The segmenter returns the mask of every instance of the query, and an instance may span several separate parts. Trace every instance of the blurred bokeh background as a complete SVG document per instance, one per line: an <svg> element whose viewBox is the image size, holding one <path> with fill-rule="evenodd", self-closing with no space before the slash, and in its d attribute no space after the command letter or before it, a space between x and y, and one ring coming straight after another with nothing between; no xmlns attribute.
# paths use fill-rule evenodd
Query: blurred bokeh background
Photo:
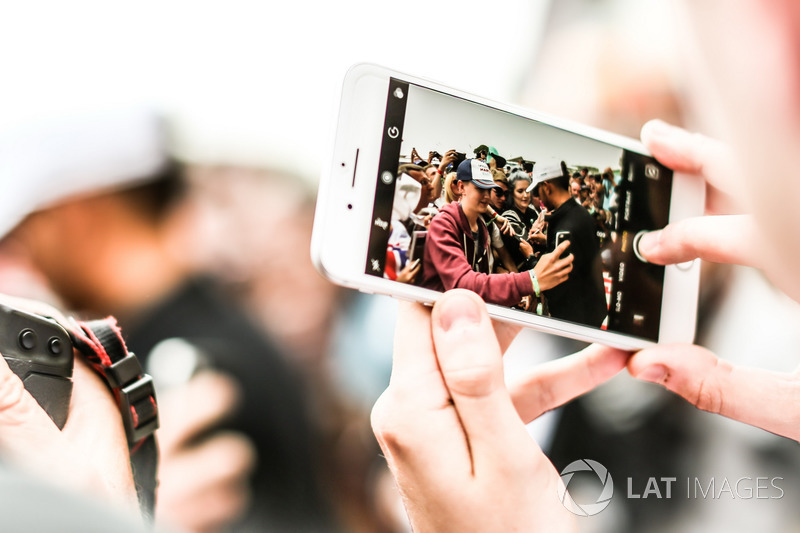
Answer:
<svg viewBox="0 0 800 533"><path fill-rule="evenodd" d="M331 530L359 532L407 532L402 509L369 428L369 409L388 381L395 302L335 288L314 271L308 254L316 184L330 152L341 81L348 67L357 62L374 62L496 100L513 102L634 137L646 120L658 117L680 125L695 126L681 102L682 79L680 18L669 0L493 0L375 2L366 0L274 2L261 0L1 1L0 11L0 140L21 125L62 113L76 114L102 106L152 105L167 119L170 153L187 165L190 187L182 205L193 221L173 239L195 270L214 276L262 328L283 347L289 364L301 377L317 431L318 476L333 517ZM596 517L580 521L582 532L799 530L800 512L793 501L800 488L796 443L698 412L657 388L622 377L532 425L531 433L548 449L558 469L585 456L607 465L618 487L611 507ZM732 361L786 371L797 366L798 331L788 325L800 316L797 305L776 292L756 271L715 266L704 269L698 340ZM781 476L784 499L702 498L626 499L627 477L641 494L650 476L708 480ZM573 351L579 344L525 331L508 354L509 374ZM754 344L753 329L770 339L770 347ZM753 311L763 306L779 310L768 319Z"/></svg>

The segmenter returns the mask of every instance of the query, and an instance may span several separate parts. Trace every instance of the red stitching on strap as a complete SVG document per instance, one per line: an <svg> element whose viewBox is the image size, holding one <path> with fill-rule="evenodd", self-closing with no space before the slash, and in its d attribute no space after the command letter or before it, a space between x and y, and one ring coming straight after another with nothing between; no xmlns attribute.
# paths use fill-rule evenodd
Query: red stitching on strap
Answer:
<svg viewBox="0 0 800 533"><path fill-rule="evenodd" d="M81 322L78 323L86 336L87 343L91 346L95 354L103 365L107 366L111 366L112 362L104 347L93 331Z"/></svg>

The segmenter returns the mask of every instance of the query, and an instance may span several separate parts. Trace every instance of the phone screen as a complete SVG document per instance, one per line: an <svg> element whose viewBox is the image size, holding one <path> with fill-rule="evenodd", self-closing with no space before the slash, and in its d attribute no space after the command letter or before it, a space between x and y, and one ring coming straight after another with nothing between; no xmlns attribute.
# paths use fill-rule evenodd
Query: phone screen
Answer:
<svg viewBox="0 0 800 533"><path fill-rule="evenodd" d="M412 148L423 158L433 151L443 155L454 149L470 158L482 157L488 148L495 167L506 159L503 169L508 178L518 178L533 162L533 169L553 161L564 162L568 174L559 183L559 188L568 185L569 199L555 204L551 198L539 198L537 187L526 197L509 185L504 202L494 209L503 217L522 219L524 240L540 210L546 210L544 236L530 241L535 251L534 261L519 266L520 271L531 268L537 258L555 249L557 235L568 232L574 267L566 281L544 292L539 306L533 305L527 311L574 323L656 341L659 335L665 268L637 260L633 250L633 238L640 232L662 228L668 223L673 172L651 157L531 119L393 78L389 84L365 273L445 291L438 279L446 267L436 249L440 241L426 234L433 220L447 211L457 217L459 206L446 207L445 201L434 196L437 179L444 180L452 168L432 178L403 166L411 162ZM488 216L482 222L488 231L464 232L464 253L475 269L491 275L505 275L499 247L517 254L513 241L505 239L500 247ZM422 269L410 280L398 275L413 258L422 258ZM482 294L487 302L520 309L517 304L489 294ZM491 244L480 239L488 233Z"/></svg>

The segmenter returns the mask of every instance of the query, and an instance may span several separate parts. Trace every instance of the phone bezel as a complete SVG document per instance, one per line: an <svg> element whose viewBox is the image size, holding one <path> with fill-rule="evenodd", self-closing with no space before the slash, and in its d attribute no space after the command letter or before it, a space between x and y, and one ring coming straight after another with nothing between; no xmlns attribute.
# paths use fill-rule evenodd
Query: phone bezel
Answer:
<svg viewBox="0 0 800 533"><path fill-rule="evenodd" d="M536 111L494 101L446 86L439 83L371 64L358 64L349 69L344 80L332 156L321 178L312 238L312 258L317 269L334 283L369 293L383 294L431 305L440 296L438 292L377 277L365 272L378 165L390 78L398 79L522 117L535 120L641 154L650 155L641 143L633 139ZM666 266L658 342L691 342L694 338L700 265L699 260L687 264ZM500 320L589 342L597 342L625 349L645 348L656 343L646 339L523 312L488 303L489 313ZM705 187L699 178L674 173L669 223L704 213Z"/></svg>

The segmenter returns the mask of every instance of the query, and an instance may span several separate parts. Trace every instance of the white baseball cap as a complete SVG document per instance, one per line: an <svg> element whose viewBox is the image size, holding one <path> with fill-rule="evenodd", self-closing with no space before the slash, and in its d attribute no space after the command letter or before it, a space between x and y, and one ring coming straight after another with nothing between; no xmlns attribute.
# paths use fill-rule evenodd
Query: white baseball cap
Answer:
<svg viewBox="0 0 800 533"><path fill-rule="evenodd" d="M4 236L28 215L34 212L83 195L100 193L146 182L154 178L168 160L164 133L160 118L153 109L142 107L100 109L87 112L66 114L20 124L0 134L0 239Z"/></svg>
<svg viewBox="0 0 800 533"><path fill-rule="evenodd" d="M549 162L545 164L535 166L531 175L531 184L525 189L529 192L533 190L537 185L545 181L561 177L565 175L565 172L563 166L563 162Z"/></svg>

